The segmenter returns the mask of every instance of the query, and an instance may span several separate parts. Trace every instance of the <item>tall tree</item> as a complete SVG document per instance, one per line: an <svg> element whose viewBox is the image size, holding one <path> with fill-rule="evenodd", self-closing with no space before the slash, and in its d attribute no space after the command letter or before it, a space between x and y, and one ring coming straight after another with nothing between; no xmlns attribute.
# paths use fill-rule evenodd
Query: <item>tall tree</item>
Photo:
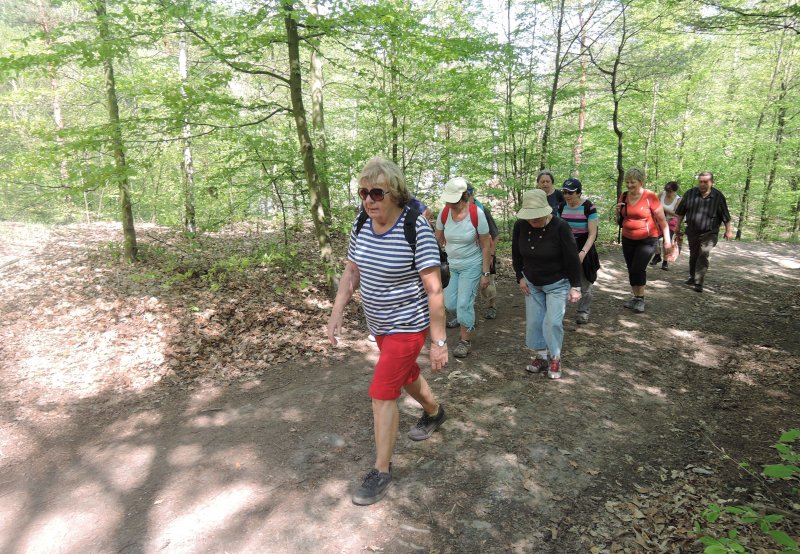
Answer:
<svg viewBox="0 0 800 554"><path fill-rule="evenodd" d="M109 25L106 0L96 0L94 6L98 35L100 40L99 53L104 70L104 79L108 117L109 136L115 164L115 171L114 176L118 186L123 232L123 256L126 261L131 262L135 261L137 256L137 245L131 199L130 186L128 177L129 169L126 160L114 71L114 47Z"/></svg>
<svg viewBox="0 0 800 554"><path fill-rule="evenodd" d="M188 77L188 53L184 23L179 21L179 63L180 93L182 104L182 121L181 130L182 158L181 165L183 180L184 215L183 220L184 230L193 235L197 232L194 193L194 168L191 144L191 125L189 120L187 94L186 88Z"/></svg>

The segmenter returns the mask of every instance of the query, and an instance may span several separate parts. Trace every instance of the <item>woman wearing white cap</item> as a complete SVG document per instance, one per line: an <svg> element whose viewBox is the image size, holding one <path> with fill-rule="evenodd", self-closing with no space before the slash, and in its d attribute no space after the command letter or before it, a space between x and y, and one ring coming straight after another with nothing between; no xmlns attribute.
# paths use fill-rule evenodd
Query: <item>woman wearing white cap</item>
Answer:
<svg viewBox="0 0 800 554"><path fill-rule="evenodd" d="M525 296L526 308L526 346L536 352L531 364L525 367L529 372L536 373L546 370L551 379L561 378L561 365L560 361L563 338L563 323L567 297L572 303L581 299L581 267L576 244L569 224L560 218L554 217L545 192L538 189L525 192L512 235L512 262L520 288Z"/></svg>
<svg viewBox="0 0 800 554"><path fill-rule="evenodd" d="M446 205L436 223L436 238L446 250L451 274L450 281L445 291L445 308L451 312L455 312L457 322L460 326L460 340L452 352L455 357L466 357L471 349L471 334L475 325L475 311L474 306L479 284L482 289L489 285L491 258L491 240L488 223L483 211L469 201L468 184L464 178L456 177L448 181L445 185L442 199Z"/></svg>

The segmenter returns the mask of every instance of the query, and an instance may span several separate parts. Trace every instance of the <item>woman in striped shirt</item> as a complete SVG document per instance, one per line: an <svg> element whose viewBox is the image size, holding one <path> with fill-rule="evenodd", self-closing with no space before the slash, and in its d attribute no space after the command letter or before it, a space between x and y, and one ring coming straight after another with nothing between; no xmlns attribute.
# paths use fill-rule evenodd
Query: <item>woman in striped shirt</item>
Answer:
<svg viewBox="0 0 800 554"><path fill-rule="evenodd" d="M367 218L359 230L355 221L351 231L347 260L327 328L329 339L334 346L342 329L344 309L356 289L360 287L362 303L370 333L374 335L380 352L369 390L372 403L377 460L352 498L356 505L369 505L381 499L391 483L391 461L399 424L398 400L402 388L423 406L424 414L408 434L412 440L426 440L442 424L446 417L443 407L435 398L416 361L430 329L431 337L430 362L433 373L440 371L448 362L443 295L441 286L439 249L431 227L422 215L418 214L414 223L415 239L411 245L405 230L410 195L401 171L396 164L381 158L373 158L364 167L359 180L359 192Z"/></svg>

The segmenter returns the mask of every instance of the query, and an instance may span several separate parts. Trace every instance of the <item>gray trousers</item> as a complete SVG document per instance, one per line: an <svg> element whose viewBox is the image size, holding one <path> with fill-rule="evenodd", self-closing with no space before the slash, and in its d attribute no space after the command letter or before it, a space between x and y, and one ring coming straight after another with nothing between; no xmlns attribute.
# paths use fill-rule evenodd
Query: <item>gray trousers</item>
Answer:
<svg viewBox="0 0 800 554"><path fill-rule="evenodd" d="M589 316L591 309L591 305L593 293L592 294L593 284L586 277L581 269L581 298L577 305L577 313L585 313Z"/></svg>
<svg viewBox="0 0 800 554"><path fill-rule="evenodd" d="M709 257L712 249L716 246L718 239L718 233L711 231L703 233L691 234L687 232L687 237L690 251L689 260L689 271L696 283L702 285L709 266Z"/></svg>

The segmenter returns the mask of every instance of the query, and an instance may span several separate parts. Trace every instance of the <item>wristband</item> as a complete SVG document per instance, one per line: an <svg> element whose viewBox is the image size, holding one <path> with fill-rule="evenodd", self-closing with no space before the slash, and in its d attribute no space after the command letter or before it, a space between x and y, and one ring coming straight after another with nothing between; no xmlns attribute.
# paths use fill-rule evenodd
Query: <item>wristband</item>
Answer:
<svg viewBox="0 0 800 554"><path fill-rule="evenodd" d="M486 272L482 272L481 274L482 276L486 276L487 277L491 275L492 274L488 271Z"/></svg>

